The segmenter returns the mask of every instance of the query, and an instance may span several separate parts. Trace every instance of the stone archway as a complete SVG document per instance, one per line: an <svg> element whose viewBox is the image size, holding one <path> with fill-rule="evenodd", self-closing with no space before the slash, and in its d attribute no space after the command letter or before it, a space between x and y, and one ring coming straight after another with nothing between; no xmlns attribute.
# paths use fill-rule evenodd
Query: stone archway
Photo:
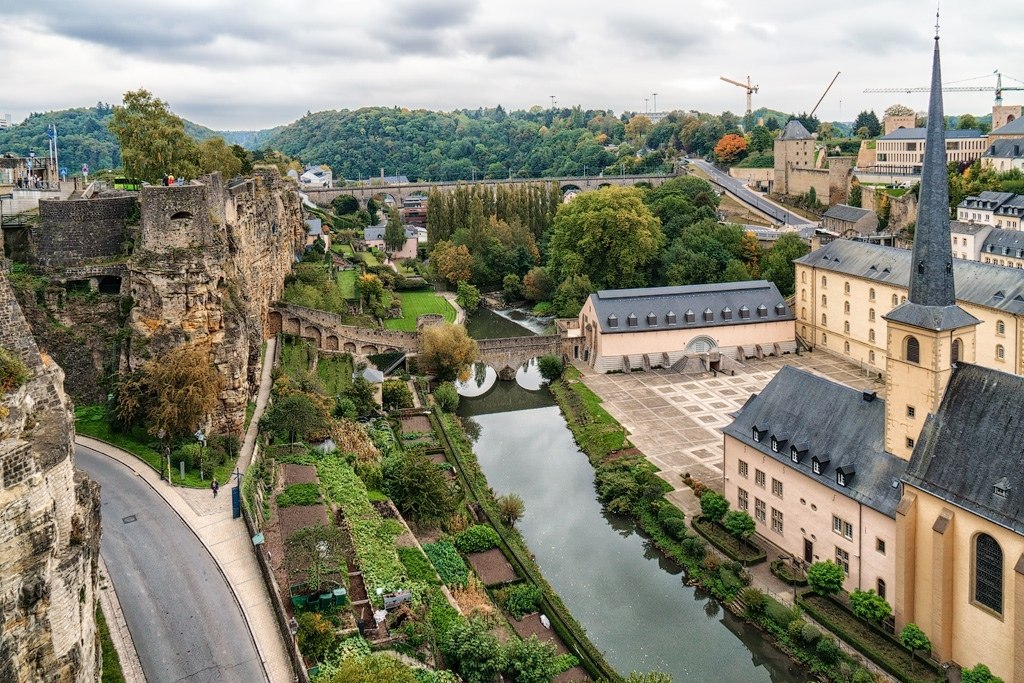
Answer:
<svg viewBox="0 0 1024 683"><path fill-rule="evenodd" d="M301 320L296 317L292 317L285 320L283 331L286 334L290 334L296 336L300 336L301 332Z"/></svg>
<svg viewBox="0 0 1024 683"><path fill-rule="evenodd" d="M684 351L685 355L707 354L718 350L717 342L713 339L705 335L701 335L691 340Z"/></svg>
<svg viewBox="0 0 1024 683"><path fill-rule="evenodd" d="M337 336L333 335L328 335L325 341L325 349L331 351L335 351L339 350L339 340Z"/></svg>
<svg viewBox="0 0 1024 683"><path fill-rule="evenodd" d="M374 355L379 353L377 346L368 344L362 346L361 351L361 355Z"/></svg>
<svg viewBox="0 0 1024 683"><path fill-rule="evenodd" d="M270 334L275 335L283 331L283 326L282 328L283 321L281 313L273 310L269 312L268 322Z"/></svg>
<svg viewBox="0 0 1024 683"><path fill-rule="evenodd" d="M355 343L351 342L345 342L343 346L343 350L347 353L354 354L357 352L357 347Z"/></svg>
<svg viewBox="0 0 1024 683"><path fill-rule="evenodd" d="M320 329L314 326L307 326L301 335L305 338L308 338L314 341L316 348L321 348L322 337L322 333Z"/></svg>

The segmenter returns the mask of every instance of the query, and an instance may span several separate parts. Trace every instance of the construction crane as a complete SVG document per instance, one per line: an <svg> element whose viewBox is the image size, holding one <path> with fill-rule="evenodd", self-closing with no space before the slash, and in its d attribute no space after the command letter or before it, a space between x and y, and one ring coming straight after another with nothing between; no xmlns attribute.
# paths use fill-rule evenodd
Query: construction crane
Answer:
<svg viewBox="0 0 1024 683"><path fill-rule="evenodd" d="M839 70L833 78L809 114L808 118L812 118L823 100L834 84L841 72Z"/></svg>
<svg viewBox="0 0 1024 683"><path fill-rule="evenodd" d="M739 82L720 75L721 80L734 85L746 89L746 114L752 114L752 94L757 93L759 88L759 85L752 85L750 76L748 75L746 83Z"/></svg>
<svg viewBox="0 0 1024 683"><path fill-rule="evenodd" d="M1002 97L1003 91L1024 91L1024 85L1020 86L1002 86L1002 73L997 70L993 72L996 76L996 84L994 88L990 86L942 86L943 92L995 92L995 105L999 107L1002 103ZM863 91L865 93L903 93L926 92L930 91L930 87L907 87L903 88L870 88ZM1009 77L1012 80L1016 80Z"/></svg>

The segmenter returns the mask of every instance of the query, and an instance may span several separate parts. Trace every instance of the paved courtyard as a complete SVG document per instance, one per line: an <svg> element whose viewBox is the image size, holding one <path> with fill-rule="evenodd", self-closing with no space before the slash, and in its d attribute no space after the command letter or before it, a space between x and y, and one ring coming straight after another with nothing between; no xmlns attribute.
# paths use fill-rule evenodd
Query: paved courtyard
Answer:
<svg viewBox="0 0 1024 683"><path fill-rule="evenodd" d="M630 441L661 470L661 474L676 490L687 489L680 478L685 473L717 490L722 490L722 430L752 394L760 391L784 365L795 366L861 390L870 389L884 395L884 384L844 359L817 350L817 352L747 361L733 376L684 375L668 370L602 375L583 367L585 384L602 398L605 408L630 432ZM676 493L668 496L687 509L694 503L689 496Z"/></svg>

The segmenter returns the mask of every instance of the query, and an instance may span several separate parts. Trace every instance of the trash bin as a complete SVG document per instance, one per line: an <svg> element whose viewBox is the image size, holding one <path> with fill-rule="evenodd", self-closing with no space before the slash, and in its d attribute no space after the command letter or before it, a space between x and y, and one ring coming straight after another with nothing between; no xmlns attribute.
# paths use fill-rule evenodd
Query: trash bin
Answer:
<svg viewBox="0 0 1024 683"><path fill-rule="evenodd" d="M334 598L333 593L326 593L324 594L320 594L319 601L319 609L323 610L330 607L333 603Z"/></svg>
<svg viewBox="0 0 1024 683"><path fill-rule="evenodd" d="M347 592L345 588L336 588L333 592L334 604L335 606L345 605L347 602Z"/></svg>
<svg viewBox="0 0 1024 683"><path fill-rule="evenodd" d="M291 601L294 609L299 610L307 608L307 596L303 595L295 595L291 597Z"/></svg>

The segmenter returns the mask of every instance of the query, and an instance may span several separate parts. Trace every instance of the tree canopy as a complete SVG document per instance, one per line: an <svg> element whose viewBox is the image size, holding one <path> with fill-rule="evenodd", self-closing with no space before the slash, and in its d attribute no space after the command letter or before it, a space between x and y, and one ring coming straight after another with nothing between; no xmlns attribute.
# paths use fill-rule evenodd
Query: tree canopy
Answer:
<svg viewBox="0 0 1024 683"><path fill-rule="evenodd" d="M477 359L479 352L476 341L469 337L463 325L441 324L428 327L421 333L420 359L427 367L432 369L440 381L451 381L457 378L462 371Z"/></svg>

